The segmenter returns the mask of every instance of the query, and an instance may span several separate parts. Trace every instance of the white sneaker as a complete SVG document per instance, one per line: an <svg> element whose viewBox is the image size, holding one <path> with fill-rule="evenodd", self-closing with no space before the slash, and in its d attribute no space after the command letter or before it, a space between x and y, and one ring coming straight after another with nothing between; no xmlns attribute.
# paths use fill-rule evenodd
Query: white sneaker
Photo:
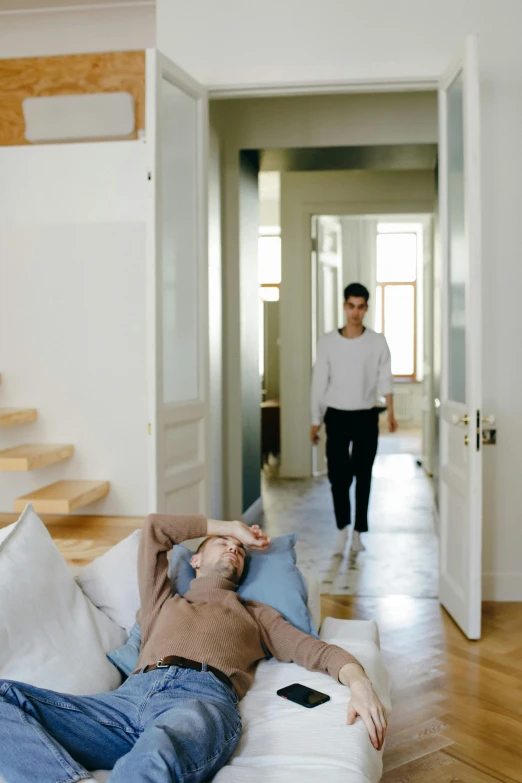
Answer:
<svg viewBox="0 0 522 783"><path fill-rule="evenodd" d="M351 549L354 553L365 551L366 548L361 539L359 531L355 530L352 532Z"/></svg>
<svg viewBox="0 0 522 783"><path fill-rule="evenodd" d="M343 529L338 531L338 534L333 554L343 556L348 540L348 528L346 527Z"/></svg>

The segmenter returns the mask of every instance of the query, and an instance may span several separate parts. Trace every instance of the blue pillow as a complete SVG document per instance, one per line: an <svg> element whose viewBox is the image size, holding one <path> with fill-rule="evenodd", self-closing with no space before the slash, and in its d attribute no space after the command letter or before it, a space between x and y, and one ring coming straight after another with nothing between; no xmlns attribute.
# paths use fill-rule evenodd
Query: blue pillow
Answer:
<svg viewBox="0 0 522 783"><path fill-rule="evenodd" d="M107 653L107 658L117 667L121 674L125 677L129 676L136 668L141 646L141 633L138 623L135 623L130 632L127 642L119 648Z"/></svg>
<svg viewBox="0 0 522 783"><path fill-rule="evenodd" d="M294 533L273 538L269 548L263 551L249 551L245 561L245 570L237 592L243 600L252 600L267 604L277 610L293 625L306 633L319 638L307 606L307 588L303 577L296 565L295 544L298 536ZM196 577L190 562L193 552L181 545L176 545L173 551L170 570L170 577L173 591L183 595L189 589L191 580Z"/></svg>
<svg viewBox="0 0 522 783"><path fill-rule="evenodd" d="M251 551L247 554L244 573L237 593L245 600L252 600L267 604L277 610L293 625L306 633L319 638L307 606L307 588L303 577L296 565L295 543L297 539L297 534L288 534L273 539L268 549L261 551ZM173 549L169 572L173 592L184 595L190 587L190 583L195 577L195 572L189 562L194 552L181 545L176 545ZM108 658L125 676L136 669L141 642L139 626L135 624L125 645L107 654Z"/></svg>

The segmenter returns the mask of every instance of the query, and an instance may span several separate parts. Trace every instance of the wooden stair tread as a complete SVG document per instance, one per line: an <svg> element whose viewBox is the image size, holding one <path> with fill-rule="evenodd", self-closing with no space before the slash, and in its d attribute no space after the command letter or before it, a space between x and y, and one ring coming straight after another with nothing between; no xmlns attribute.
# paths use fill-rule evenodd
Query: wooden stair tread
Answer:
<svg viewBox="0 0 522 783"><path fill-rule="evenodd" d="M25 444L0 451L0 471L27 471L41 468L68 459L73 456L74 450L74 446L70 444L48 445L50 444Z"/></svg>
<svg viewBox="0 0 522 783"><path fill-rule="evenodd" d="M28 502L32 504L36 512L44 514L69 514L77 509L90 504L106 496L110 490L110 481L62 480L42 488L15 500L14 507L14 512L22 512Z"/></svg>
<svg viewBox="0 0 522 783"><path fill-rule="evenodd" d="M37 410L33 408L0 407L0 427L4 427L33 422L37 417Z"/></svg>

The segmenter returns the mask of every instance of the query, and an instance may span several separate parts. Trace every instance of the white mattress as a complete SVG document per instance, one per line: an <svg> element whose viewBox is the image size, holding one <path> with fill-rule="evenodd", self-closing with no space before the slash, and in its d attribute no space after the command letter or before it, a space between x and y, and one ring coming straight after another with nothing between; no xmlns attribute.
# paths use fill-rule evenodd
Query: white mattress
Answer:
<svg viewBox="0 0 522 783"><path fill-rule="evenodd" d="M346 710L350 691L327 675L309 672L295 664L283 664L271 659L259 665L253 686L240 704L244 727L240 742L230 761L214 778L214 783L315 783L322 779L331 783L378 783L382 774L382 753L375 750L371 744L366 729L359 718L353 726L346 726ZM378 631L374 622L337 620L326 617L321 632L321 638L350 650L363 664L387 710L391 709L388 676L383 666L378 644ZM299 682L329 694L332 700L311 711L276 696L277 689L294 682ZM93 773L99 783L107 781L110 773L104 770Z"/></svg>

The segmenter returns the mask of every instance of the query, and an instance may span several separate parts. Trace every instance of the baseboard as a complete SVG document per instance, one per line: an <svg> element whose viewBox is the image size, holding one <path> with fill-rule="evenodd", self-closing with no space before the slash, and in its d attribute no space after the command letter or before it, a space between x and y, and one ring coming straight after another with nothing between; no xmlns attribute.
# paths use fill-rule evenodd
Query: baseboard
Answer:
<svg viewBox="0 0 522 783"><path fill-rule="evenodd" d="M509 602L522 601L522 573L484 573L482 577L482 598L484 601Z"/></svg>
<svg viewBox="0 0 522 783"><path fill-rule="evenodd" d="M242 518L243 522L248 525L256 524L260 522L262 518L263 514L263 504L262 497L260 497L243 513Z"/></svg>

